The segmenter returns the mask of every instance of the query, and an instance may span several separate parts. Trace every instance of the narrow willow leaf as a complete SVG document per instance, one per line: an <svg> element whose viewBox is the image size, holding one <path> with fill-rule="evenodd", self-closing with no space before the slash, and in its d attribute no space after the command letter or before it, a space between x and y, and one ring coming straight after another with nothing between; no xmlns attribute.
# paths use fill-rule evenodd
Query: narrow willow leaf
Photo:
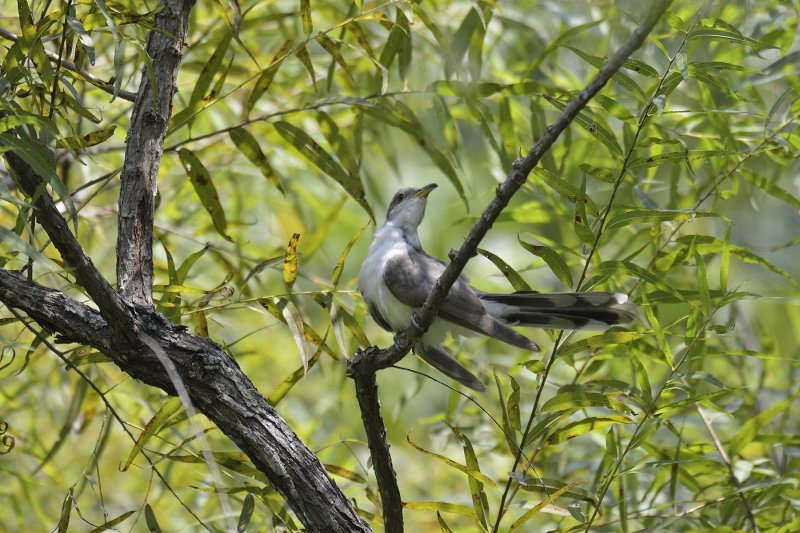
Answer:
<svg viewBox="0 0 800 533"><path fill-rule="evenodd" d="M701 254L696 249L694 255L695 264L697 268L697 285L703 310L705 317L710 318L714 311L711 301L709 291L706 266Z"/></svg>
<svg viewBox="0 0 800 533"><path fill-rule="evenodd" d="M293 40L287 39L274 56L270 64L261 74L257 80L255 85L245 105L244 110L245 117L249 116L256 103L269 88L283 61L290 52L294 44Z"/></svg>
<svg viewBox="0 0 800 533"><path fill-rule="evenodd" d="M136 440L127 458L120 467L120 471L126 471L150 439L158 433L170 419L174 417L182 410L183 406L182 400L178 397L171 397L164 402L152 418L148 421L139 437Z"/></svg>
<svg viewBox="0 0 800 533"><path fill-rule="evenodd" d="M304 131L287 122L280 121L273 124L279 134L313 164L332 178L343 187L348 194L369 214L370 218L374 220L374 213L366 200L363 185L359 177L350 175L337 161Z"/></svg>
<svg viewBox="0 0 800 533"><path fill-rule="evenodd" d="M58 533L67 533L69 525L72 507L74 503L73 494L73 488L71 487L68 491L63 501L60 517L57 526Z"/></svg>
<svg viewBox="0 0 800 533"><path fill-rule="evenodd" d="M632 209L622 208L618 210L615 208L615 213L611 216L607 224L607 229L613 229L639 223L648 223L666 221L681 220L687 218L720 217L720 214L712 212L702 212L686 210L669 210L647 209L638 208Z"/></svg>
<svg viewBox="0 0 800 533"><path fill-rule="evenodd" d="M655 414L655 418L664 418L672 416L685 409L691 407L698 405L704 405L715 410L721 409L710 401L721 396L730 394L729 390L718 390L707 393L694 395L688 398L674 402L664 406L659 407Z"/></svg>
<svg viewBox="0 0 800 533"><path fill-rule="evenodd" d="M614 75L612 79L618 83L643 102L647 100L645 93L637 83L630 77L618 70ZM597 69L601 69L606 63L605 59L589 54L579 49L568 46L565 47L570 50ZM652 77L659 77L654 69L650 68L652 72ZM643 63L638 64L643 66ZM633 67L631 70L635 70Z"/></svg>
<svg viewBox="0 0 800 533"><path fill-rule="evenodd" d="M541 407L543 412L571 411L587 407L602 407L624 413L630 413L631 411L629 407L611 395L593 392L579 391L561 392L550 399Z"/></svg>
<svg viewBox="0 0 800 533"><path fill-rule="evenodd" d="M644 291L642 291L642 305L649 323L652 329L657 341L661 348L660 354L669 367L675 369L672 351L660 323L655 314L655 310L650 303L649 298L650 296Z"/></svg>
<svg viewBox="0 0 800 533"><path fill-rule="evenodd" d="M618 119L631 124L636 124L638 120L637 117L630 113L627 108L618 101L602 94L597 94L593 99L597 102L608 112Z"/></svg>
<svg viewBox="0 0 800 533"><path fill-rule="evenodd" d="M634 170L640 168L646 168L669 163L675 164L704 159L712 157L726 157L739 155L738 152L719 150L688 150L690 151L669 152L646 157L638 158L631 161L628 166L628 170Z"/></svg>
<svg viewBox="0 0 800 533"><path fill-rule="evenodd" d="M58 141L57 145L61 147L76 150L82 149L98 145L104 142L113 135L116 129L116 125L111 125L81 136L74 136L66 137Z"/></svg>
<svg viewBox="0 0 800 533"><path fill-rule="evenodd" d="M388 71L397 57L398 62L398 70L401 81L405 82L411 56L411 34L408 20L402 9L396 9L396 21L392 28L381 53L379 61Z"/></svg>
<svg viewBox="0 0 800 533"><path fill-rule="evenodd" d="M196 262L210 249L210 245L206 244L203 248L187 257L175 273L175 280L178 285L183 285L186 281L189 272Z"/></svg>
<svg viewBox="0 0 800 533"><path fill-rule="evenodd" d="M225 239L232 242L234 240L227 233L227 224L224 209L220 201L216 188L213 183L208 171L194 153L187 149L181 148L178 153L185 170L203 206L211 218L215 229Z"/></svg>
<svg viewBox="0 0 800 533"><path fill-rule="evenodd" d="M403 509L421 510L424 511L433 511L463 515L471 517L476 517L475 510L470 507L465 505L441 502L427 501L403 501Z"/></svg>
<svg viewBox="0 0 800 533"><path fill-rule="evenodd" d="M496 371L493 373L498 395L498 400L500 405L502 432L509 451L512 455L517 452L516 433L512 427L510 418L504 396L503 388L499 377Z"/></svg>
<svg viewBox="0 0 800 533"><path fill-rule="evenodd" d="M795 209L800 209L800 198L787 191L765 176L748 171L743 171L742 174L747 182L756 187L765 193L790 205Z"/></svg>
<svg viewBox="0 0 800 533"><path fill-rule="evenodd" d="M244 476L251 478L265 484L270 484L265 475L255 468L246 455L240 452L206 452L197 454L185 455L169 454L166 458L175 462L191 464L201 464L206 462L205 455L210 453L214 461L220 466Z"/></svg>
<svg viewBox="0 0 800 533"><path fill-rule="evenodd" d="M583 339L562 346L558 351L559 356L574 355L586 351L592 352L613 345L628 344L638 340L647 336L648 332L632 331L609 331Z"/></svg>
<svg viewBox="0 0 800 533"><path fill-rule="evenodd" d="M798 396L796 392L794 395L770 406L762 412L746 421L741 426L731 440L728 449L730 456L736 456L761 433L771 420L791 407L796 400Z"/></svg>
<svg viewBox="0 0 800 533"><path fill-rule="evenodd" d="M323 33L318 33L315 37L315 39L326 52L331 55L335 63L339 65L344 71L347 76L352 80L352 75L350 67L339 49L339 47L335 41ZM333 72L331 72L329 76L330 81L333 77Z"/></svg>
<svg viewBox="0 0 800 533"><path fill-rule="evenodd" d="M104 523L89 531L89 533L101 533L110 530L114 530L117 525L124 521L132 515L138 511L132 510L124 513Z"/></svg>
<svg viewBox="0 0 800 533"><path fill-rule="evenodd" d="M728 243L727 247L732 255L736 257L743 262L752 264L756 264L784 277L797 287L797 281L787 272L773 263L758 255L751 252L746 248ZM690 235L679 237L676 241L681 244L688 244L690 240L695 241L698 251L703 254L716 253L721 253L725 242L710 235Z"/></svg>
<svg viewBox="0 0 800 533"><path fill-rule="evenodd" d="M355 471L344 468L340 466L327 463L323 465L326 471L331 474L353 482L364 485L368 483L367 478Z"/></svg>
<svg viewBox="0 0 800 533"><path fill-rule="evenodd" d="M573 184L568 182L552 172L537 166L531 173L538 178L546 185L564 197L570 202L575 203L581 195L580 189ZM584 196L586 206L593 217L599 217L599 211L597 206L589 196Z"/></svg>
<svg viewBox="0 0 800 533"><path fill-rule="evenodd" d="M310 0L300 0L300 9L303 31L306 35L310 35L313 30L312 14L311 13Z"/></svg>
<svg viewBox="0 0 800 533"><path fill-rule="evenodd" d="M145 503L145 507L144 511L145 519L146 524L150 533L162 533L160 526L153 510L149 503Z"/></svg>
<svg viewBox="0 0 800 533"><path fill-rule="evenodd" d="M555 500L572 489L580 484L580 482L572 482L574 483L567 484L551 493L543 500L527 511L510 525L509 532L513 532L519 530L524 524L548 505L555 505Z"/></svg>
<svg viewBox="0 0 800 533"><path fill-rule="evenodd" d="M582 175L580 194L575 203L575 210L573 220L573 229L575 233L582 242L587 245L593 243L595 239L594 231L590 228L586 214L586 200L588 197L586 193L586 177Z"/></svg>
<svg viewBox="0 0 800 533"><path fill-rule="evenodd" d="M605 428L605 427L623 424L633 424L635 421L631 418L619 415L606 415L604 416L597 416L579 419L564 425L553 431L547 439L547 444L557 444L574 438L587 433Z"/></svg>
<svg viewBox="0 0 800 533"><path fill-rule="evenodd" d="M407 442L418 451L464 473L475 480L480 482L493 488L497 488L496 483L490 478L481 472L459 463L449 458L423 448L411 440L410 435L407 435ZM471 510L473 514L476 511Z"/></svg>
<svg viewBox="0 0 800 533"><path fill-rule="evenodd" d="M528 78L539 66L546 58L556 50L574 37L604 22L603 18L597 20L571 27L561 34L541 51L537 57L533 59L523 78Z"/></svg>
<svg viewBox="0 0 800 533"><path fill-rule="evenodd" d="M616 157L622 155L622 149L616 138L607 126L602 123L600 118L591 118L586 112L582 111L574 120L583 127L590 134L608 148L612 156ZM543 95L546 100L557 109L562 112L566 109L567 105L560 101L547 95Z"/></svg>
<svg viewBox="0 0 800 533"><path fill-rule="evenodd" d="M427 86L426 91L432 92L440 96L457 96L465 98L478 99L484 99L489 96L499 93L508 87L501 84L489 82L477 82L473 83L454 80L439 80L431 83ZM466 102L470 104L475 102Z"/></svg>
<svg viewBox="0 0 800 533"><path fill-rule="evenodd" d="M281 311L286 324L291 333L300 355L302 364L305 372L308 372L309 364L312 354L310 354L306 342L304 331L304 324L302 316L297 308L291 301L281 298L273 298L276 305Z"/></svg>
<svg viewBox="0 0 800 533"><path fill-rule="evenodd" d="M252 493L248 493L245 497L237 524L237 533L243 533L246 529L250 522L255 508L255 499Z"/></svg>
<svg viewBox="0 0 800 533"><path fill-rule="evenodd" d="M508 475L517 482L523 490L530 492L542 493L546 495L552 494L568 484L558 480L529 475L518 472L512 472ZM574 485L568 490L561 493L562 496L573 499L584 501L592 504L596 504L595 497L585 490Z"/></svg>
<svg viewBox="0 0 800 533"><path fill-rule="evenodd" d="M476 513L476 518L480 526L485 530L488 526L488 522L487 518L488 510L488 502L484 487L482 482L472 477L468 477L469 486L473 504L473 508ZM478 460L471 442L467 436L454 426L448 424L455 437L461 442L467 468L480 472L480 468Z"/></svg>
<svg viewBox="0 0 800 533"><path fill-rule="evenodd" d="M324 338L319 336L309 323L303 322L303 332L304 336L307 341L319 346L319 349L337 361L339 359L338 354L327 345L325 341L327 337L327 332ZM279 305L281 299L275 298L265 298L257 300L259 304L276 319L286 324L286 320Z"/></svg>
<svg viewBox="0 0 800 533"><path fill-rule="evenodd" d="M95 65L95 48L94 43L90 35L79 20L72 16L66 16L65 19L68 27L71 32L77 36L82 46L91 65Z"/></svg>
<svg viewBox="0 0 800 533"><path fill-rule="evenodd" d="M239 150L251 163L257 167L268 181L283 194L285 195L285 191L277 174L269 162L256 139L250 132L243 128L235 128L229 131L229 135L236 146Z"/></svg>
<svg viewBox="0 0 800 533"><path fill-rule="evenodd" d="M634 370L635 375L640 388L646 405L650 405L653 400L652 388L649 379L648 374L643 364L637 354L632 351L628 351L628 357Z"/></svg>
<svg viewBox="0 0 800 533"><path fill-rule="evenodd" d="M370 42L369 38L366 33L358 22L352 20L347 22L345 26L352 36L354 37L364 53L371 58L375 59L375 54Z"/></svg>
<svg viewBox="0 0 800 533"><path fill-rule="evenodd" d="M337 286L343 270L346 259L352 247L361 235L365 229L369 226L371 222L368 222L359 229L353 237L349 240L342 253L339 257L331 277L331 281L334 287Z"/></svg>
<svg viewBox="0 0 800 533"><path fill-rule="evenodd" d="M536 256L544 260L553 273L562 281L566 287L571 288L573 284L572 275L568 266L561 256L554 250L549 247L541 245L535 245L524 241L518 237L518 242L522 245L524 249Z"/></svg>
<svg viewBox="0 0 800 533"><path fill-rule="evenodd" d="M476 251L491 261L498 269L513 287L515 291L532 291L532 289L518 272L517 272L507 263L503 259L489 251L484 249L478 248Z"/></svg>
<svg viewBox="0 0 800 533"><path fill-rule="evenodd" d="M647 282L673 294L679 301L686 302L684 296L670 285L656 275L633 263L628 261L607 261L600 264L597 268L598 273L606 275L612 275L617 272L623 271L632 276Z"/></svg>
<svg viewBox="0 0 800 533"><path fill-rule="evenodd" d="M368 347L372 345L362 328L358 323L353 315L341 304L338 304L330 308L335 310L334 322L340 320L359 344L362 347Z"/></svg>
<svg viewBox="0 0 800 533"><path fill-rule="evenodd" d="M339 127L331 116L323 111L317 111L316 116L320 129L329 145L333 148L339 160L350 175L358 175L360 172L359 165L347 139L343 136Z"/></svg>
<svg viewBox="0 0 800 533"><path fill-rule="evenodd" d="M307 375L307 369L302 365L288 376L272 391L267 398L267 402L273 407L277 406L280 402L291 390L295 385ZM308 370L314 367L323 351L327 346L324 342L320 342L318 347L314 354L308 361Z"/></svg>
<svg viewBox="0 0 800 533"><path fill-rule="evenodd" d="M292 289L297 277L298 268L297 247L300 237L300 233L294 233L290 239L284 255L283 266L283 280L290 290Z"/></svg>
<svg viewBox="0 0 800 533"><path fill-rule="evenodd" d="M194 87L191 95L189 107L193 106L205 98L214 78L220 70L223 64L232 36L231 31L225 30L221 38L215 39L216 44L215 51L203 67L200 73L197 77L194 83Z"/></svg>
<svg viewBox="0 0 800 533"><path fill-rule="evenodd" d="M452 39L450 49L450 57L454 64L449 66L451 71L455 70L461 64L466 53L469 48L474 33L483 27L483 22L480 14L475 7L472 7L465 17L456 31Z"/></svg>
<svg viewBox="0 0 800 533"><path fill-rule="evenodd" d="M315 90L317 88L315 71L314 66L306 46L299 46L296 51L295 54L302 64L308 73L310 77Z"/></svg>
<svg viewBox="0 0 800 533"><path fill-rule="evenodd" d="M726 228L726 232L722 242L720 257L719 276L720 290L723 294L727 292L728 279L730 267L730 243L733 224L729 223Z"/></svg>
<svg viewBox="0 0 800 533"><path fill-rule="evenodd" d="M731 31L715 28L697 27L689 32L687 40L693 40L712 41L717 40L730 43L734 43L742 45L747 45L757 50L768 49L777 47L745 36L738 32Z"/></svg>

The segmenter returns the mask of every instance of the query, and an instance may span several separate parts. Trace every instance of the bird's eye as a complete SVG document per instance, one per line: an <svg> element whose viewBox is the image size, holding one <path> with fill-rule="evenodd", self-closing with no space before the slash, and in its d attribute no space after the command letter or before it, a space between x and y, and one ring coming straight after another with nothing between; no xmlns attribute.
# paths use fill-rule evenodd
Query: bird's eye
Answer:
<svg viewBox="0 0 800 533"><path fill-rule="evenodd" d="M402 201L405 197L405 194L403 193L398 193L396 198L397 198L398 201Z"/></svg>

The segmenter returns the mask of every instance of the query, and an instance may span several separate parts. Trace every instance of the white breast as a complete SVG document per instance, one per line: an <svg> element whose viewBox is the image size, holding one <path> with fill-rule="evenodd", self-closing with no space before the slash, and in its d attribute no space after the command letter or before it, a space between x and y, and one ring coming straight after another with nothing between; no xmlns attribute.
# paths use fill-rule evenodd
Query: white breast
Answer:
<svg viewBox="0 0 800 533"><path fill-rule="evenodd" d="M360 271L358 280L359 290L366 301L375 308L396 333L409 325L412 308L404 304L395 298L384 282L384 272L387 262L397 255L407 253L406 249L407 245L400 237L397 229L390 226L384 226L377 231Z"/></svg>

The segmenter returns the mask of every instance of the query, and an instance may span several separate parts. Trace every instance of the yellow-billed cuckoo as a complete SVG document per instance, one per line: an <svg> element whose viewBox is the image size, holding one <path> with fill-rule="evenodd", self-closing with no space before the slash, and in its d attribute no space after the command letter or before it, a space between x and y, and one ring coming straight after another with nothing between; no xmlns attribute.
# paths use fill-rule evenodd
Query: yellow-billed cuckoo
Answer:
<svg viewBox="0 0 800 533"><path fill-rule="evenodd" d="M624 294L603 292L557 293L545 294L524 291L510 294L487 293L472 288L463 274L451 288L429 329L416 343L414 351L432 366L464 385L478 391L485 391L484 384L454 359L441 345L448 332L459 335L482 334L527 350L540 351L536 344L510 327L518 325L558 329L603 329L611 325L631 322L635 317L635 307ZM402 189L395 194L389 206L385 223L376 232L360 271L358 285L371 316L384 330L398 333L408 327L414 310L422 305L447 265L429 255L422 249L417 230L424 216L428 196L438 185L430 184L419 189Z"/></svg>

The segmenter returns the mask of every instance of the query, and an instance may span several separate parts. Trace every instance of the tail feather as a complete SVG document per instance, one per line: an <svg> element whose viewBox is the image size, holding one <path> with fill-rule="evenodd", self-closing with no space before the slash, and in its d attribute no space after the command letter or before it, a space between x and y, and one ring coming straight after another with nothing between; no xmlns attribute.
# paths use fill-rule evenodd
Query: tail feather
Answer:
<svg viewBox="0 0 800 533"><path fill-rule="evenodd" d="M502 294L484 293L479 296L491 314L511 325L531 326L558 329L604 329L613 325L628 323L636 319L636 305L627 302L627 295L619 293L595 292L571 293L555 293L545 294L530 292L518 292L511 294Z"/></svg>
<svg viewBox="0 0 800 533"><path fill-rule="evenodd" d="M479 392L484 392L487 388L482 382L458 362L443 349L437 346L430 346L420 342L415 346L415 352L424 360L436 369L462 384L470 388Z"/></svg>

